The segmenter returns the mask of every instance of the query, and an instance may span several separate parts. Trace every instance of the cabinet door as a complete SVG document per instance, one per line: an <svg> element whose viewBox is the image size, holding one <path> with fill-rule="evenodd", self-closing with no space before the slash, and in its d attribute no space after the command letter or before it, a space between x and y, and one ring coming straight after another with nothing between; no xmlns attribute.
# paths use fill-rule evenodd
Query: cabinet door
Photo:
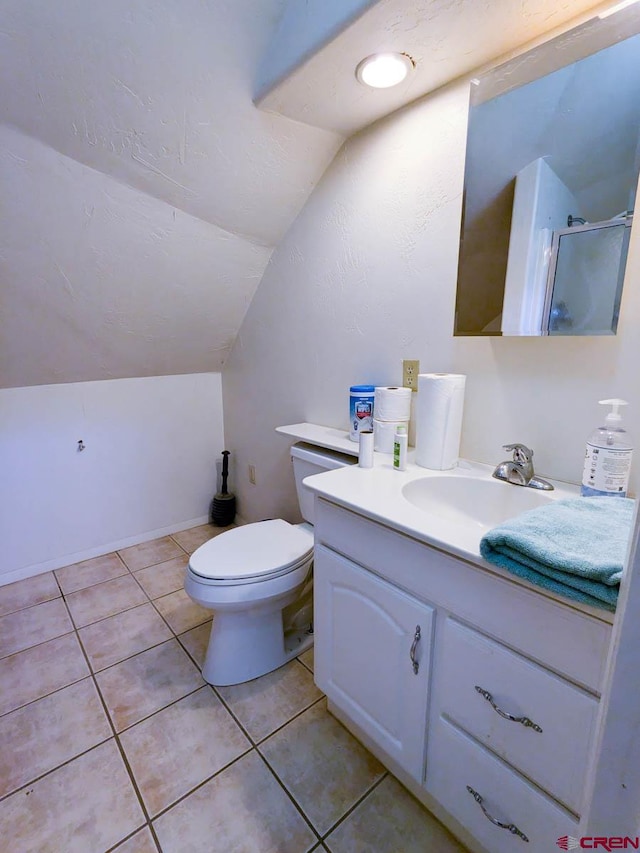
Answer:
<svg viewBox="0 0 640 853"><path fill-rule="evenodd" d="M314 587L315 629L315 671L317 684L331 700L405 770L420 783L423 778L428 688L434 609L411 597L364 569L323 546L318 546L315 551Z"/></svg>

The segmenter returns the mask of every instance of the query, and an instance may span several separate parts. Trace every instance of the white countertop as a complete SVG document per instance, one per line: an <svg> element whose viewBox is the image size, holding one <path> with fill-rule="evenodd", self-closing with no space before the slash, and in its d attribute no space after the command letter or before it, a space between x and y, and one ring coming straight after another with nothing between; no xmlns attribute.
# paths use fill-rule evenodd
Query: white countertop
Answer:
<svg viewBox="0 0 640 853"><path fill-rule="evenodd" d="M580 610L609 623L613 622L614 614L601 609L579 604L530 584L486 561L480 556L479 545L481 538L490 527L470 519L464 521L429 512L412 504L403 493L403 487L421 478L470 478L491 481L497 489L522 491L522 487L492 480L493 466L461 460L456 468L446 471L434 471L414 464L415 451L409 449L407 469L403 472L394 470L390 454L374 453L374 467L368 470L355 465L307 477L303 483L317 495L434 547L477 565L482 569L512 580L566 605ZM279 428L278 431L297 439L357 455L358 444L350 441L346 432L308 424L298 424ZM551 480L555 491L546 494L553 499L575 497L580 493L577 486ZM508 502L511 495L517 500L514 492L501 492Z"/></svg>

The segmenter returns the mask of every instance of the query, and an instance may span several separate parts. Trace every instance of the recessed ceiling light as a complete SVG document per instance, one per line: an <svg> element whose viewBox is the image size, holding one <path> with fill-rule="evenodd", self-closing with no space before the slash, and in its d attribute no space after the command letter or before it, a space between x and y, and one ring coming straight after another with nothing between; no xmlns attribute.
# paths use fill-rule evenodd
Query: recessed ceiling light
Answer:
<svg viewBox="0 0 640 853"><path fill-rule="evenodd" d="M401 83L415 66L413 60L405 53L383 53L372 55L362 60L356 68L356 77L361 83L374 88L388 88Z"/></svg>

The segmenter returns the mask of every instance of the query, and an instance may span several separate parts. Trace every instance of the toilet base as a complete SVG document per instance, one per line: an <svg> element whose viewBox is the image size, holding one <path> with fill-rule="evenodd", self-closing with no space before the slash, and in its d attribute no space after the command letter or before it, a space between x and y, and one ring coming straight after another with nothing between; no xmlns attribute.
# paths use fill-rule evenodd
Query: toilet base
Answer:
<svg viewBox="0 0 640 853"><path fill-rule="evenodd" d="M257 678L282 666L313 645L313 635L303 631L288 632L284 636L282 622L282 609L268 612L237 612L217 612L214 617L205 660L202 671L203 678L211 685L224 686L242 683Z"/></svg>

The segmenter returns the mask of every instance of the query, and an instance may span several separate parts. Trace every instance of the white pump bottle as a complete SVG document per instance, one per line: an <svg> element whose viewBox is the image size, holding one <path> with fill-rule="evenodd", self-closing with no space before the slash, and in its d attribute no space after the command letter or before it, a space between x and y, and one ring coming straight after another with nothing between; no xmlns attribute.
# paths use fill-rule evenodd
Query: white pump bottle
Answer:
<svg viewBox="0 0 640 853"><path fill-rule="evenodd" d="M592 432L587 441L581 491L582 496L599 496L626 497L633 451L632 444L628 434L620 424L622 417L618 410L622 406L627 405L627 401L619 399L599 400L600 405L611 405L613 410L605 417L605 424Z"/></svg>

